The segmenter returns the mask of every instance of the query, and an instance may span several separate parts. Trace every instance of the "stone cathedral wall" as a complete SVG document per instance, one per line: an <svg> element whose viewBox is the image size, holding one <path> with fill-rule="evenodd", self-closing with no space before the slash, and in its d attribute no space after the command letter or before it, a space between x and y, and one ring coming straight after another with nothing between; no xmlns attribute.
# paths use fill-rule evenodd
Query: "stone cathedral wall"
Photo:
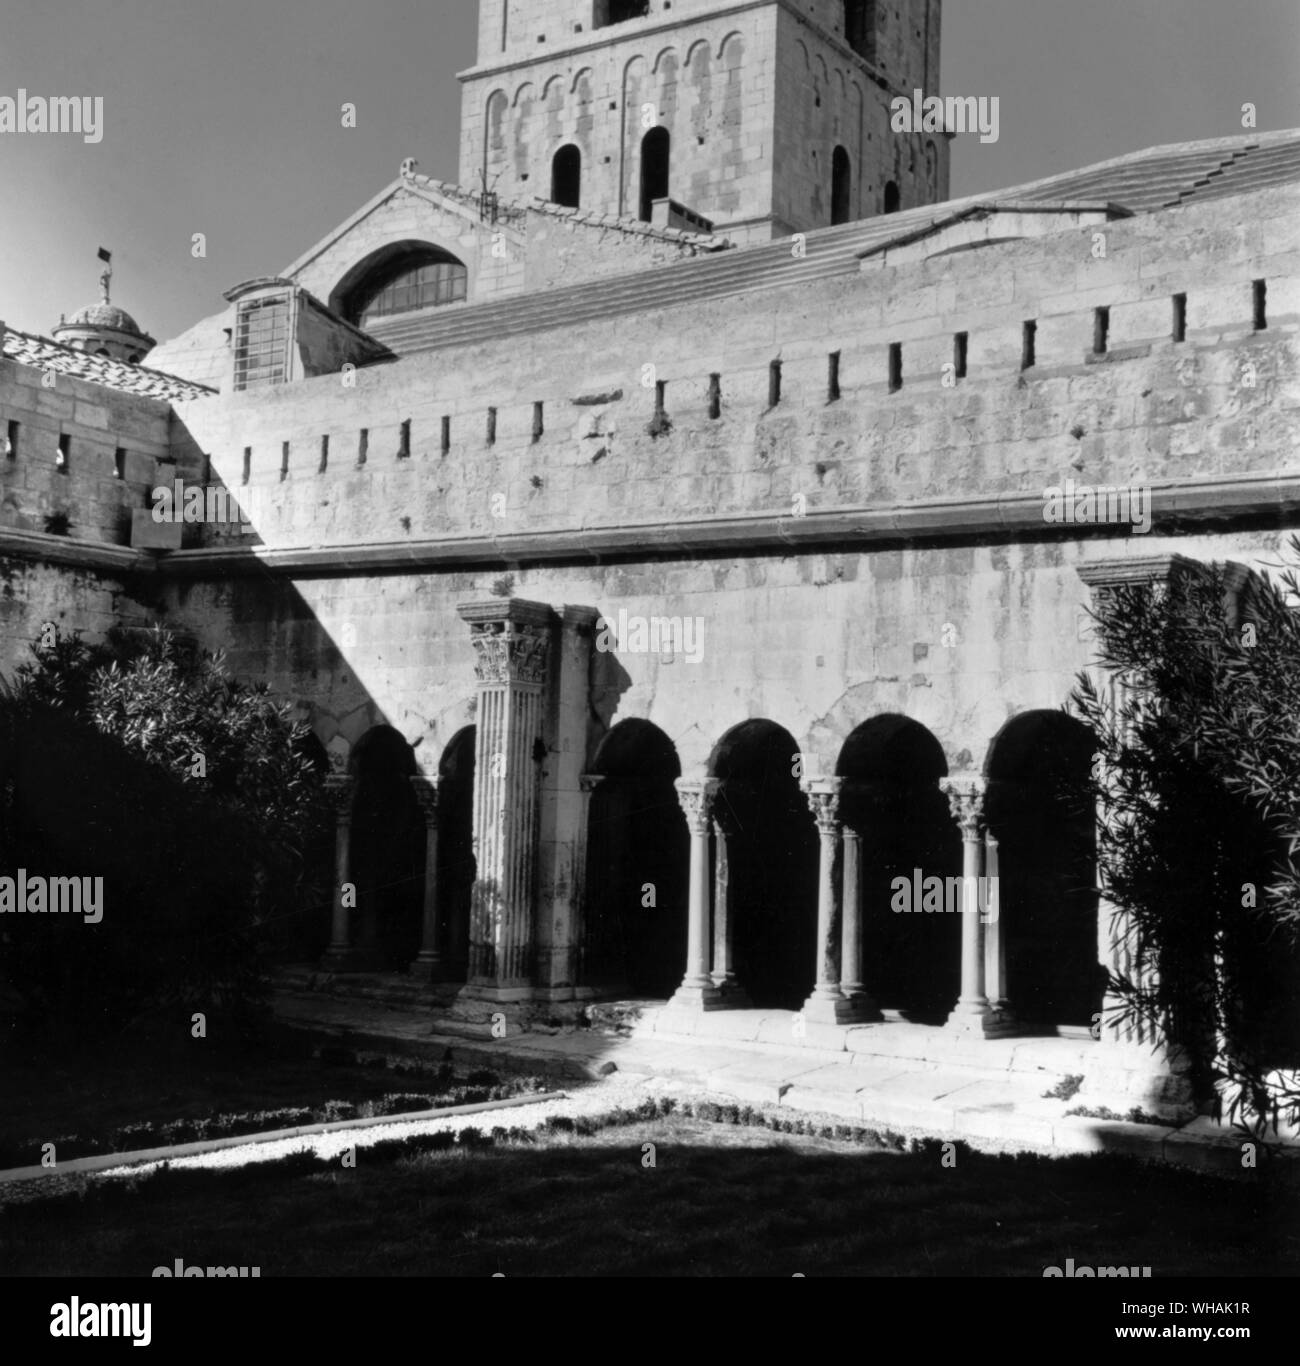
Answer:
<svg viewBox="0 0 1300 1366"><path fill-rule="evenodd" d="M472 718L473 658L456 606L498 593L643 617L699 617L706 633L699 663L647 654L600 655L593 664L591 734L628 715L651 718L677 742L685 765L700 765L729 725L766 715L827 762L856 722L883 711L901 711L933 729L955 767L979 763L999 726L1017 710L1060 707L1089 656L1079 564L1117 556L1179 554L1262 565L1277 559L1296 515L1281 506L1297 470L1300 192L1280 189L1224 201L810 283L619 315L550 332L436 351L358 373L352 390L334 375L251 394L178 405L180 424L233 486L248 448L260 515L250 543L315 564L274 585L249 557L207 561L214 583L173 583L175 615L305 708L337 753L382 719L421 746L423 763ZM1179 535L1118 528L1102 539L1047 536L1040 513L1045 489L1064 482L1167 486L1189 519ZM957 331L968 333L967 378L944 385ZM369 573L373 553L420 562L411 572ZM1172 296L1186 293L1187 341L1171 340ZM1036 365L1022 372L1023 323L1036 320ZM1107 354L1093 355L1096 308L1109 308ZM1254 281L1267 281L1267 327L1255 329ZM890 392L890 345L902 346L902 388ZM839 398L828 394L829 355L839 352ZM709 417L710 375L720 375L720 417ZM228 532L209 538L213 550L241 544ZM410 455L400 459L401 423L410 422ZM367 464L356 463L360 429L368 431ZM328 468L319 471L321 435L330 434ZM557 559L546 547L563 535L570 549ZM488 409L496 408L496 442L487 444ZM830 526L821 547L805 533Z"/></svg>

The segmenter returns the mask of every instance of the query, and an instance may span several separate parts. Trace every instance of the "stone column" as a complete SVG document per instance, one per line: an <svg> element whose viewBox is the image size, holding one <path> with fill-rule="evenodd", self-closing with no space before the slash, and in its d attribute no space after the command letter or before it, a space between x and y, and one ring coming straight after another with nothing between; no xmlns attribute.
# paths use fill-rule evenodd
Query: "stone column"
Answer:
<svg viewBox="0 0 1300 1366"><path fill-rule="evenodd" d="M846 822L842 829L843 849L842 894L841 991L853 1007L859 1021L878 1020L883 1018L863 983L863 950L861 832Z"/></svg>
<svg viewBox="0 0 1300 1366"><path fill-rule="evenodd" d="M979 908L978 883L983 874L984 835L983 820L984 779L977 775L969 774L941 780L940 787L948 798L952 814L961 829L963 844L963 870L961 894L961 985L959 999L949 1017L946 1028L957 1033L973 1033L988 1036L1004 1032L1003 1024L990 1005L986 995L984 927Z"/></svg>
<svg viewBox="0 0 1300 1366"><path fill-rule="evenodd" d="M565 604L559 611L559 628L549 670L549 704L543 732L550 749L542 771L538 852L538 902L547 912L538 915L534 1000L562 1001L593 993L578 989L582 910L579 902L585 871L586 822L588 799L580 784L586 766L592 665L599 612L593 608Z"/></svg>
<svg viewBox="0 0 1300 1366"><path fill-rule="evenodd" d="M751 1001L734 970L735 903L730 878L731 833L726 824L715 816L713 823L714 843L714 869L713 902L714 925L712 981L722 993L728 1006L734 1008L750 1008Z"/></svg>
<svg viewBox="0 0 1300 1366"><path fill-rule="evenodd" d="M716 1009L722 1002L722 994L713 983L710 972L709 923L709 839L712 807L717 788L717 781L689 782L678 779L675 784L690 834L688 941L686 974L669 1005L698 1010Z"/></svg>
<svg viewBox="0 0 1300 1366"><path fill-rule="evenodd" d="M575 881L573 893L575 909L575 995L583 999L596 995L596 990L587 984L586 976L590 943L590 909L588 875L588 861L590 849L590 816L592 799L596 791L605 778L604 774L582 774L580 778L581 808L581 829L580 838L575 848L573 865Z"/></svg>
<svg viewBox="0 0 1300 1366"><path fill-rule="evenodd" d="M468 998L503 1002L528 1000L533 994L540 788L539 744L544 754L542 727L555 615L547 605L512 599L459 607L459 614L470 626L478 681L474 808L474 839L478 866L472 901L468 982L461 994Z"/></svg>
<svg viewBox="0 0 1300 1366"><path fill-rule="evenodd" d="M345 971L357 965L351 942L351 917L345 889L351 885L350 838L356 782L353 776L334 774L326 778L326 789L335 811L335 869L330 943L323 960L323 966L334 971Z"/></svg>
<svg viewBox="0 0 1300 1366"><path fill-rule="evenodd" d="M802 786L817 824L819 836L819 874L818 879L816 983L802 1013L808 1022L836 1024L848 1023L857 1019L854 1007L840 988L840 930L836 892L836 875L840 836L839 803L843 778L806 779Z"/></svg>
<svg viewBox="0 0 1300 1366"><path fill-rule="evenodd" d="M422 776L412 776L410 781L426 825L426 847L421 948L411 967L412 975L430 982L444 981L438 895L438 780Z"/></svg>
<svg viewBox="0 0 1300 1366"><path fill-rule="evenodd" d="M991 1007L1008 1023L1013 1019L1008 996L1006 965L1006 943L1001 916L999 842L992 832L985 830L984 897L985 908L984 916L986 989Z"/></svg>

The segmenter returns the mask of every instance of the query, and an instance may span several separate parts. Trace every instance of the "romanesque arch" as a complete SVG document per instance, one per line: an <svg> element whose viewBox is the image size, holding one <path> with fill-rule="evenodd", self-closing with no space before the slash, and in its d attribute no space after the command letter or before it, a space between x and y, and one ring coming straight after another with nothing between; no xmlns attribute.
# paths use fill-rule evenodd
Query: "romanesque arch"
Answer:
<svg viewBox="0 0 1300 1366"><path fill-rule="evenodd" d="M602 741L592 765L593 782L589 805L582 982L607 993L666 1000L680 983L686 956L689 836L674 784L682 769L672 741L649 721L630 719L617 724Z"/></svg>
<svg viewBox="0 0 1300 1366"><path fill-rule="evenodd" d="M476 866L473 845L473 817L476 729L472 724L457 732L448 743L439 762L438 827L438 896L440 941L442 948L444 977L452 981L464 981L467 977L470 913Z"/></svg>
<svg viewBox="0 0 1300 1366"><path fill-rule="evenodd" d="M832 162L831 222L833 226L849 222L853 216L853 184L852 167L848 151L842 146L836 146L833 153Z"/></svg>
<svg viewBox="0 0 1300 1366"><path fill-rule="evenodd" d="M864 982L878 1006L911 1019L939 1023L947 1014L960 991L960 915L946 911L902 910L895 907L918 904L910 891L918 879L959 877L963 869L960 835L938 782L949 772L942 745L925 726L900 714L884 714L860 724L844 741L835 773L846 781L840 805L845 824L859 833L861 856Z"/></svg>
<svg viewBox="0 0 1300 1366"><path fill-rule="evenodd" d="M352 917L352 943L361 965L377 970L404 970L419 952L423 901L425 824L409 779L418 772L413 751L399 732L384 725L374 727L358 740L349 765L357 783L352 806L351 867L357 902Z"/></svg>
<svg viewBox="0 0 1300 1366"><path fill-rule="evenodd" d="M574 143L567 143L556 151L552 161L552 179L550 193L551 202L564 207L579 208L581 199L582 157L580 149Z"/></svg>
<svg viewBox="0 0 1300 1366"><path fill-rule="evenodd" d="M818 837L806 795L801 791L799 747L787 731L767 719L752 719L733 728L717 743L708 770L718 784L713 807L715 835L725 839L727 907L736 979L755 1006L799 1010L811 992L816 976Z"/></svg>
<svg viewBox="0 0 1300 1366"><path fill-rule="evenodd" d="M1016 716L1003 727L991 745L986 763L985 821L995 842L999 883L999 921L1006 966L1005 994L1017 1019L1028 1027L1087 1026L1101 1005L1105 971L1099 966L1096 881L1095 809L1086 792L1094 750L1093 735L1083 724L1060 711L1033 711Z"/></svg>
<svg viewBox="0 0 1300 1366"><path fill-rule="evenodd" d="M368 254L346 271L329 295L329 308L355 325L364 326L368 319L464 301L468 295L468 268L457 256L435 242L419 239L407 239L389 243Z"/></svg>

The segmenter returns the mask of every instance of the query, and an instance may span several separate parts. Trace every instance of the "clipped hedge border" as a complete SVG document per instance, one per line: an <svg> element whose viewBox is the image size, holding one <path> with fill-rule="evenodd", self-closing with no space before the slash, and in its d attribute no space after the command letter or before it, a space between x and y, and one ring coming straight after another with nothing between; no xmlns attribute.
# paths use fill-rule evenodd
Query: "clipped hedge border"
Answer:
<svg viewBox="0 0 1300 1366"><path fill-rule="evenodd" d="M741 1105L707 1099L660 1096L631 1107L621 1105L593 1115L572 1116L552 1115L536 1127L494 1125L488 1132L473 1124L454 1130L377 1141L364 1149L370 1162L391 1163L455 1149L476 1150L536 1144L539 1135L571 1134L580 1138L594 1137L602 1131L674 1117L767 1130L780 1134L841 1142L873 1151L907 1155L927 1155L936 1160L951 1146L964 1166L971 1163L1035 1169L1085 1165L1091 1170L1107 1169L1131 1179L1137 1164L1131 1156L1120 1152L1058 1156L1029 1152L983 1152L960 1140L904 1135L892 1130L846 1124L814 1113L793 1114L779 1107ZM23 1202L13 1212L35 1209L44 1215L86 1210L87 1206L110 1208L131 1203L136 1196L165 1188L169 1197L188 1193L201 1197L224 1184L227 1188L272 1177L299 1177L338 1172L338 1157L323 1158L312 1152L299 1152L233 1169L172 1169L164 1165L145 1175L103 1180L81 1178L80 1187ZM1187 1180L1234 1180L1229 1176L1158 1165L1144 1169L1144 1181L1165 1179L1185 1189Z"/></svg>
<svg viewBox="0 0 1300 1366"><path fill-rule="evenodd" d="M69 1134L0 1144L0 1169L29 1165L47 1142L54 1144L61 1160L128 1152L233 1137L253 1136L269 1131L362 1118L373 1118L503 1100L548 1089L544 1079L532 1076L513 1078L503 1083L495 1073L480 1071L470 1073L463 1084L448 1087L450 1069L446 1078L439 1076L434 1081L443 1088L435 1091L390 1093L357 1102L332 1100L310 1107L289 1107L183 1119L160 1123L147 1121L119 1126L104 1139Z"/></svg>

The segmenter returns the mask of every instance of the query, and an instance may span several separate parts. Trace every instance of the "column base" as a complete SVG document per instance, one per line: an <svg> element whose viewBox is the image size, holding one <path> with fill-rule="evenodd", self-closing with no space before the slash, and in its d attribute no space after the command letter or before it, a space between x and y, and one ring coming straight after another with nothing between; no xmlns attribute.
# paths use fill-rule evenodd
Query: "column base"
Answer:
<svg viewBox="0 0 1300 1366"><path fill-rule="evenodd" d="M475 1000L503 1004L526 1002L534 999L534 989L532 985L500 985L488 983L467 983L457 994L457 999L471 1001Z"/></svg>
<svg viewBox="0 0 1300 1366"><path fill-rule="evenodd" d="M808 1023L843 1025L869 1022L883 1018L868 1002L864 1005L861 998L850 998L841 994L837 997L820 997L813 993L802 1008L800 1015Z"/></svg>
<svg viewBox="0 0 1300 1366"><path fill-rule="evenodd" d="M449 980L444 962L441 958L426 957L422 952L411 963L408 969L409 975L416 980L433 984Z"/></svg>
<svg viewBox="0 0 1300 1366"><path fill-rule="evenodd" d="M752 1009L752 1001L746 989L734 978L727 978L720 981L715 978L714 986L728 1009Z"/></svg>
<svg viewBox="0 0 1300 1366"><path fill-rule="evenodd" d="M1017 1032L1014 1021L987 1004L974 1006L958 1004L950 1014L943 1027L946 1032L960 1036L991 1038L1012 1036Z"/></svg>
<svg viewBox="0 0 1300 1366"><path fill-rule="evenodd" d="M706 986L690 985L683 983L668 1002L668 1007L695 1010L714 1010L726 1008L729 1003L719 989L711 984Z"/></svg>
<svg viewBox="0 0 1300 1366"><path fill-rule="evenodd" d="M365 956L353 948L343 949L329 948L319 962L320 970L331 973L353 973L365 970Z"/></svg>

